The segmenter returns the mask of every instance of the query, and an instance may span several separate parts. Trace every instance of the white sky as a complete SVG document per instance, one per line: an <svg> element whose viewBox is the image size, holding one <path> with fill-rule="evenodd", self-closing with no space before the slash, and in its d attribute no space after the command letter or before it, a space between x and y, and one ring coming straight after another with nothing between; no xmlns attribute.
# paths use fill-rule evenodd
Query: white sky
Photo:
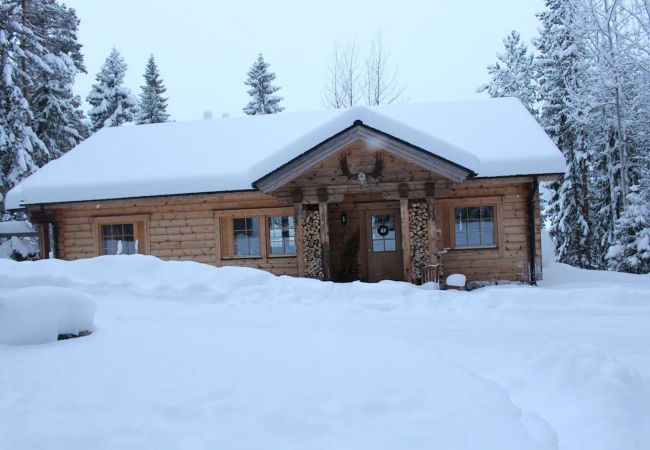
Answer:
<svg viewBox="0 0 650 450"><path fill-rule="evenodd" d="M364 45L380 30L391 53L391 60L406 87L405 100L416 102L476 98L475 89L487 80L486 66L494 62L496 52L502 50L502 39L513 29L517 29L527 42L536 35L539 24L534 14L543 9L543 0L383 0L273 1L247 0L233 1L201 0L64 0L67 5L75 8L81 20L80 37L88 73L78 77L76 88L83 99L88 94L96 74L114 44L121 51L129 66L126 83L138 95L148 54L155 54L170 99L168 110L174 120L189 120L201 118L205 110L211 110L215 118L226 112L233 116L242 114L241 109L249 99L243 81L258 52L262 52L276 74L287 111L321 109L327 61L335 41L344 43L356 37Z"/></svg>

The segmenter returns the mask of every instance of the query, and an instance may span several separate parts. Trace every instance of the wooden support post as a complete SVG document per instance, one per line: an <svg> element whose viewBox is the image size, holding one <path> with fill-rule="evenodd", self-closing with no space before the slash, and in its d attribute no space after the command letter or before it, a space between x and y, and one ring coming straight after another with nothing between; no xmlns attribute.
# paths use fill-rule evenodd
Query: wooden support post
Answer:
<svg viewBox="0 0 650 450"><path fill-rule="evenodd" d="M427 233L429 248L429 257L431 263L437 263L437 258L436 254L438 250L438 244L437 223L436 218L435 203L432 197L427 196L426 201L428 212L427 229Z"/></svg>
<svg viewBox="0 0 650 450"><path fill-rule="evenodd" d="M305 269L304 264L305 260L304 249L304 206L300 203L294 204L295 214L295 240L297 263L297 275L302 278L305 274Z"/></svg>
<svg viewBox="0 0 650 450"><path fill-rule="evenodd" d="M328 204L325 202L319 202L320 228L321 252L324 280L330 280L330 244L329 237L328 214Z"/></svg>
<svg viewBox="0 0 650 450"><path fill-rule="evenodd" d="M430 263L434 264L437 263L437 255L439 242L438 241L439 235L435 203L434 199L435 195L435 182L427 182L425 185L425 192L428 215L427 229L429 248L429 255Z"/></svg>
<svg viewBox="0 0 650 450"><path fill-rule="evenodd" d="M408 198L400 198L400 210L401 226L402 244L404 277L404 281L412 282L411 275L411 262L410 239L410 225L408 207Z"/></svg>
<svg viewBox="0 0 650 450"><path fill-rule="evenodd" d="M50 251L50 230L49 225L46 221L41 223L37 224L39 229L39 245L40 259L48 259Z"/></svg>

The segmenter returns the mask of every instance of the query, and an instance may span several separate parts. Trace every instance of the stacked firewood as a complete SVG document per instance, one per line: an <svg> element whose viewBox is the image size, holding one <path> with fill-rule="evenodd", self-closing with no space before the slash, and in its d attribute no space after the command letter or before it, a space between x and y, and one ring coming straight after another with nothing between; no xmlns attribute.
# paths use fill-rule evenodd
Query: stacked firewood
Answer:
<svg viewBox="0 0 650 450"><path fill-rule="evenodd" d="M309 278L324 279L321 249L320 234L320 215L318 210L313 211L306 211L304 216L303 227L304 250L303 259L305 270L305 277Z"/></svg>
<svg viewBox="0 0 650 450"><path fill-rule="evenodd" d="M422 200L411 200L409 203L409 226L410 246L412 266L411 272L414 279L421 279L422 275L422 266L430 262L428 228L428 209L426 201Z"/></svg>

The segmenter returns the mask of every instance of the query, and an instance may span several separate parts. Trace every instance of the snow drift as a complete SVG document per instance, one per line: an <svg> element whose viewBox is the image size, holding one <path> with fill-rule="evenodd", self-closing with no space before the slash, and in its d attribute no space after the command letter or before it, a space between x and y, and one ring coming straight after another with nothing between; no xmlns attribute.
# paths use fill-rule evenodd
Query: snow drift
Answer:
<svg viewBox="0 0 650 450"><path fill-rule="evenodd" d="M646 424L650 415L650 360L645 343L650 341L650 277L587 272L555 264L546 266L543 286L494 286L470 292L432 290L396 282L339 284L275 276L254 269L218 268L191 262L165 262L151 256L110 256L72 262L54 260L20 263L0 260L0 297L29 299L43 296L90 299L97 304L96 330L91 337L38 346L0 346L0 449L134 448L329 449L418 449L625 450L650 448Z"/></svg>

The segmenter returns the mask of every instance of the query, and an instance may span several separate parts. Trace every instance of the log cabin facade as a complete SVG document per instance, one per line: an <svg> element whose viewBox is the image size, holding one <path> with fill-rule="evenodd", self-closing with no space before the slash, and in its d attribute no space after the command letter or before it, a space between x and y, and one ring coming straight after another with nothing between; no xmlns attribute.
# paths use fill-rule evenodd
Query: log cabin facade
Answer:
<svg viewBox="0 0 650 450"><path fill-rule="evenodd" d="M424 142L390 123L381 130L382 121L367 111L350 110L307 140L296 139L293 151L282 150L283 158L273 157L254 174L247 189L168 193L151 195L108 197L58 201L19 201L41 231L41 254L54 253L56 257L69 260L119 253L141 253L168 259L195 261L220 266L254 267L280 275L300 276L336 281L378 281L388 279L419 283L430 280L432 269L464 274L471 283L503 280L533 283L541 278L541 232L539 181L561 171L563 164L554 154L552 164L509 175L485 176L453 152L463 153L461 149L451 146L449 152L435 151L417 144ZM16 194L28 198L28 193L18 190Z"/></svg>

